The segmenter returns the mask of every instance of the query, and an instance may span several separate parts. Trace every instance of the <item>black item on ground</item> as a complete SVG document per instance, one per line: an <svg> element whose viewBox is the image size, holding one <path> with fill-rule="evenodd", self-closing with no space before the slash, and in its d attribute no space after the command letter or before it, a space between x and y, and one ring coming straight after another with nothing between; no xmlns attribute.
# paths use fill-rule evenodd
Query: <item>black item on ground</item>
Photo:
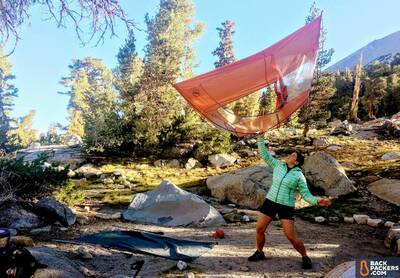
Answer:
<svg viewBox="0 0 400 278"><path fill-rule="evenodd" d="M215 243L211 242L196 241L179 239L148 232L132 231L104 231L95 234L87 235L76 238L77 241L101 245L105 247L118 249L131 252L138 253L148 254L174 260L180 260L190 262L194 260L211 249Z"/></svg>

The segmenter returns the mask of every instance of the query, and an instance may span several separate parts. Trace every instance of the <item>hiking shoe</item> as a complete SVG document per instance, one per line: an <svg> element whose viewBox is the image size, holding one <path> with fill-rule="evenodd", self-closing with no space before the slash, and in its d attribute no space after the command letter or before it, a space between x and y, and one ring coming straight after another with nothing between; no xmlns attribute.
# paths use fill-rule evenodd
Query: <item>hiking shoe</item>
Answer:
<svg viewBox="0 0 400 278"><path fill-rule="evenodd" d="M302 268L305 269L310 269L312 268L312 264L311 260L308 256L304 256L303 258L302 256Z"/></svg>
<svg viewBox="0 0 400 278"><path fill-rule="evenodd" d="M252 256L248 257L248 261L254 262L262 260L266 259L265 258L264 252L256 250L254 254Z"/></svg>

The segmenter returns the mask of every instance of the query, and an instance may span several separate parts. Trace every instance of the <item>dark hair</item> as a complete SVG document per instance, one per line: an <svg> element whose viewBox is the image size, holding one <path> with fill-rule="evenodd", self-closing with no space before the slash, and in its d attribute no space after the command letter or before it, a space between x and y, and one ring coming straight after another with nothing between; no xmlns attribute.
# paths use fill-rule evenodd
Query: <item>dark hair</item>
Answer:
<svg viewBox="0 0 400 278"><path fill-rule="evenodd" d="M303 154L299 153L301 152L295 151L297 155L297 159L296 160L298 163L297 167L298 165L298 167L302 167L302 166L304 163L304 158Z"/></svg>

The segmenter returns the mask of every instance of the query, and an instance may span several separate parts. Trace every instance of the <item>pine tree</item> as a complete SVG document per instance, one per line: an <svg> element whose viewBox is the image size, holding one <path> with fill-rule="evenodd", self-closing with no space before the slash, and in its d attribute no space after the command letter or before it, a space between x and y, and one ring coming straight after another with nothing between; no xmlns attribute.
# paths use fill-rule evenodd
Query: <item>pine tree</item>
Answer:
<svg viewBox="0 0 400 278"><path fill-rule="evenodd" d="M51 123L50 123L47 131L45 134L41 134L40 139L39 141L41 145L48 145L61 144L62 140L61 141L61 137L57 131L60 125L53 122Z"/></svg>
<svg viewBox="0 0 400 278"><path fill-rule="evenodd" d="M185 116L185 110L183 101L172 85L181 77L188 72L187 66L191 57L193 40L199 36L202 28L200 24L193 24L193 18L195 10L194 6L191 0L161 0L157 14L152 18L146 15L146 21L148 37L148 43L145 49L145 54L142 77L139 82L138 93L135 97L135 115L136 119L134 127L134 136L133 140L135 144L149 147L158 145L163 140L159 138L164 130L170 129L177 119Z"/></svg>
<svg viewBox="0 0 400 278"><path fill-rule="evenodd" d="M335 89L333 88L332 77L322 74L322 68L329 63L334 52L332 48L328 50L324 49L327 35L327 28L322 27L320 36L319 49L313 83L310 93L310 99L308 104L299 111L299 123L304 124L303 136L306 136L311 126L315 125L320 126L328 120L331 114L328 110L330 99L334 94ZM306 24L310 23L313 20L320 15L322 11L317 7L314 1L306 18Z"/></svg>
<svg viewBox="0 0 400 278"><path fill-rule="evenodd" d="M211 53L219 59L213 64L218 68L227 65L236 61L236 58L234 53L233 36L235 33L234 29L235 23L231 20L227 20L222 23L222 27L216 28L218 32L220 39L219 46ZM253 116L258 115L259 109L258 103L260 96L260 92L256 92L231 103L226 106L227 110L232 110L233 113L238 116Z"/></svg>
<svg viewBox="0 0 400 278"><path fill-rule="evenodd" d="M9 141L11 146L15 149L28 147L30 144L38 140L38 132L32 127L34 118L36 114L36 110L32 110L25 116L20 118L17 124L16 128L12 129L8 132Z"/></svg>
<svg viewBox="0 0 400 278"><path fill-rule="evenodd" d="M400 111L400 74L394 71L388 78L387 81L387 94L384 100L384 103L385 115L388 116L392 115Z"/></svg>
<svg viewBox="0 0 400 278"><path fill-rule="evenodd" d="M12 111L13 103L14 98L17 97L17 90L13 84L9 82L15 78L11 71L11 66L4 54L1 48L0 50L0 150L7 150L8 137L7 135L12 127L12 122L13 120L11 115Z"/></svg>
<svg viewBox="0 0 400 278"><path fill-rule="evenodd" d="M217 56L218 59L214 64L216 68L218 68L227 65L236 61L235 55L234 53L233 36L235 33L234 29L235 23L231 20L227 20L221 24L222 28L220 27L216 28L219 34L220 40L219 46L211 53L215 56Z"/></svg>
<svg viewBox="0 0 400 278"><path fill-rule="evenodd" d="M113 77L112 72L103 65L100 59L90 58L86 58L81 60L74 60L72 65L69 66L70 70L70 75L62 79L62 84L70 89L64 93L70 97L69 105L70 119L70 123L68 127L67 134L75 133L83 137L86 144L90 147L101 151L107 148L111 148L119 144L119 118L116 103L116 94L113 87Z"/></svg>
<svg viewBox="0 0 400 278"><path fill-rule="evenodd" d="M379 61L374 61L367 70L367 76L365 82L365 88L366 92L364 98L364 103L366 107L368 114L367 116L369 120L375 119L375 113L378 106L379 102L383 99L387 92L387 80L386 75L388 72L388 65L382 65Z"/></svg>
<svg viewBox="0 0 400 278"><path fill-rule="evenodd" d="M268 86L261 94L259 106L260 115L265 115L271 113L273 113L276 109L276 101L277 97L275 92L274 91L271 86Z"/></svg>
<svg viewBox="0 0 400 278"><path fill-rule="evenodd" d="M143 64L142 60L138 55L136 51L134 32L130 32L126 40L124 45L119 49L117 56L118 61L118 65L114 73L115 77L115 85L120 94L122 101L127 104L132 103L135 95L137 92L137 84L141 77L143 70Z"/></svg>

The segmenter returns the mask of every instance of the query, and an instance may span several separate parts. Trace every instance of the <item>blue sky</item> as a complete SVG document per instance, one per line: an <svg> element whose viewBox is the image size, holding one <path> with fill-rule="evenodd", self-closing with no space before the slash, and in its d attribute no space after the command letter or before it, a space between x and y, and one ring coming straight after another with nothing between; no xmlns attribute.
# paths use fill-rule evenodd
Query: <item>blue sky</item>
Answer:
<svg viewBox="0 0 400 278"><path fill-rule="evenodd" d="M15 101L14 115L19 117L27 114L32 109L37 110L34 127L45 132L52 121L67 124L67 97L56 93L66 89L58 83L62 77L68 75L68 66L74 58L93 57L101 58L109 68L114 68L117 62L116 55L126 36L126 30L120 25L117 29L118 37L106 38L104 43L95 48L94 43L84 46L78 41L73 28L57 28L55 23L45 19L49 16L37 7L32 9L31 23L20 27L21 39L14 53L9 58L16 76L15 84L19 90L19 96ZM195 70L196 75L214 68L213 63L216 59L210 54L218 45L218 34L215 28L226 19L232 19L236 24L236 33L234 37L235 53L238 58L243 58L270 45L304 25L304 21L313 0L281 0L277 1L257 0L194 0L196 7L196 20L202 21L206 27L202 37L195 44L198 66ZM336 49L331 63L336 62L370 42L400 30L398 15L400 8L400 1L396 0L317 0L317 6L324 10L323 24L328 28L327 46ZM159 0L122 0L121 2L127 13L141 28L145 29L144 18L145 12L154 16ZM136 31L138 53L143 56L146 34L142 31Z"/></svg>

